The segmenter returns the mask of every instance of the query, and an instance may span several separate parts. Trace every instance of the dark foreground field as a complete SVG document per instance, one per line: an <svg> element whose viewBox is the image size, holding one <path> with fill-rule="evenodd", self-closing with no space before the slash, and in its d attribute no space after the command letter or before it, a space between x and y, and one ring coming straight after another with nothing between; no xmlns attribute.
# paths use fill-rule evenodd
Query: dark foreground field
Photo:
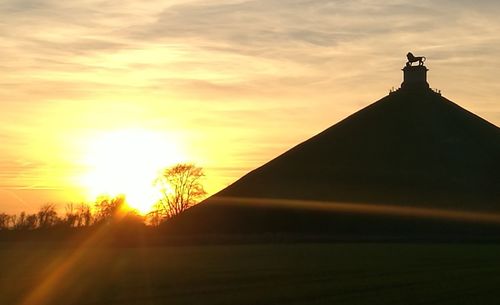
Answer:
<svg viewBox="0 0 500 305"><path fill-rule="evenodd" d="M19 304L34 305L57 304L279 304L500 304L500 245L482 244L298 244L154 247L132 248L104 247L68 247L31 243L0 243L0 305Z"/></svg>

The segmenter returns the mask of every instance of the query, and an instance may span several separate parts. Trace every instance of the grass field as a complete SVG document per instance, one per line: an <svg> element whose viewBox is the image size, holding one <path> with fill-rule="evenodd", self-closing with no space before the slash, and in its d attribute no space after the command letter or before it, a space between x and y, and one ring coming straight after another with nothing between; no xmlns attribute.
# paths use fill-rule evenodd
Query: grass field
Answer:
<svg viewBox="0 0 500 305"><path fill-rule="evenodd" d="M476 244L299 244L147 247L137 248L56 246L45 243L0 243L0 304L58 305L83 304L291 304L500 304L500 245Z"/></svg>

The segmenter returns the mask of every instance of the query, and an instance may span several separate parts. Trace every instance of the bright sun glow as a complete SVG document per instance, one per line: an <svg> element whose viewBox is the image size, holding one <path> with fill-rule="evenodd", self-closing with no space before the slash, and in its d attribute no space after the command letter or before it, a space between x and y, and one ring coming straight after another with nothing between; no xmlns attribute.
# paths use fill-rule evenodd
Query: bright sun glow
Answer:
<svg viewBox="0 0 500 305"><path fill-rule="evenodd" d="M168 135L152 131L139 129L127 129L100 134L89 141L84 163L88 170L82 178L82 184L88 189L89 195L93 198L102 194L113 196L124 194L128 205L142 214L149 212L160 196L160 191L153 186L153 181L157 176L161 169L179 162L186 162L186 157L176 142Z"/></svg>

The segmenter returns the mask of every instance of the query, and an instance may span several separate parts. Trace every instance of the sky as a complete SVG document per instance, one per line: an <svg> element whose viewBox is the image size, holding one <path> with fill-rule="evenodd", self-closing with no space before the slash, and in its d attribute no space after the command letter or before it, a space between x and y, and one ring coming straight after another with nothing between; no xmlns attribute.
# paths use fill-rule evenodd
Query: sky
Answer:
<svg viewBox="0 0 500 305"><path fill-rule="evenodd" d="M149 171L180 162L192 162L205 169L205 187L210 194L216 192L251 170L386 95L392 87L400 87L406 52L427 56L428 82L446 97L498 126L500 122L500 88L497 77L500 66L500 3L496 1L394 1L364 0L340 1L312 0L192 1L0 0L0 212L30 211L49 201L58 204L92 200L98 193L133 189L138 176L149 185Z"/></svg>

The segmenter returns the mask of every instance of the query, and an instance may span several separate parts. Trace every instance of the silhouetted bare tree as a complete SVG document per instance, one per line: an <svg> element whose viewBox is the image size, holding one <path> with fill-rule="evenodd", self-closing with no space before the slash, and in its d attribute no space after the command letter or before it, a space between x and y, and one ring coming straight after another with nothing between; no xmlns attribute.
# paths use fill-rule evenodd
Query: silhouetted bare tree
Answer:
<svg viewBox="0 0 500 305"><path fill-rule="evenodd" d="M94 206L95 211L94 216L94 223L100 223L107 222L113 219L114 216L116 216L122 206L125 202L125 197L123 196L112 197L106 196L100 196L97 200Z"/></svg>
<svg viewBox="0 0 500 305"><path fill-rule="evenodd" d="M38 218L36 214L28 214L24 211L14 217L13 218L13 228L17 230L33 230L37 228L38 226Z"/></svg>
<svg viewBox="0 0 500 305"><path fill-rule="evenodd" d="M204 176L203 169L192 164L178 164L164 170L159 177L155 180L155 184L160 187L163 196L156 205L157 211L166 218L170 218L184 211L191 206L195 204L204 197L206 193L201 183L201 178Z"/></svg>
<svg viewBox="0 0 500 305"><path fill-rule="evenodd" d="M36 213L37 221L37 227L40 228L47 228L52 227L59 223L60 221L54 204L46 204L42 206L41 206L37 214Z"/></svg>
<svg viewBox="0 0 500 305"><path fill-rule="evenodd" d="M68 203L65 208L65 213L64 222L67 226L72 227L76 227L91 226L93 217L92 215L90 206L84 203L79 204L78 206L72 203Z"/></svg>
<svg viewBox="0 0 500 305"><path fill-rule="evenodd" d="M76 226L79 227L86 226L84 227L89 226L93 224L94 218L92 214L91 208L88 204L82 203L77 207L76 214L77 212L77 219Z"/></svg>
<svg viewBox="0 0 500 305"><path fill-rule="evenodd" d="M78 216L76 208L73 203L67 203L65 207L65 214L64 219L63 221L66 226L71 227L76 227L77 225Z"/></svg>
<svg viewBox="0 0 500 305"><path fill-rule="evenodd" d="M0 213L0 230L6 230L10 228L10 222L11 216L5 213Z"/></svg>
<svg viewBox="0 0 500 305"><path fill-rule="evenodd" d="M65 226L70 228L81 227L85 227L102 224L113 224L114 229L125 230L142 227L144 226L144 217L140 215L128 208L124 208L125 202L125 196L112 197L108 196L100 196L96 201L92 207L84 202L78 205L70 203L65 206L65 211L64 215L60 216L57 211L54 204L44 204L35 214L29 214L23 211L18 214L11 215L4 213L0 213L0 230L10 230L21 231L50 228L60 226Z"/></svg>
<svg viewBox="0 0 500 305"><path fill-rule="evenodd" d="M161 206L157 203L154 207L152 211L147 214L146 214L145 218L148 224L154 227L156 227L160 225L163 219L163 214L161 211Z"/></svg>

